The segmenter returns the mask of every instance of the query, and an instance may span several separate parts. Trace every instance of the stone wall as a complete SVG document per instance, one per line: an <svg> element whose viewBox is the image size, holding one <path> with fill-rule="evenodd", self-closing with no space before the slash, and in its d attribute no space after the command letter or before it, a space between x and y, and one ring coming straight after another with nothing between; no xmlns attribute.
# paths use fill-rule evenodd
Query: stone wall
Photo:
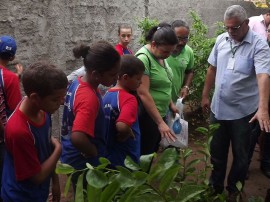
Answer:
<svg viewBox="0 0 270 202"><path fill-rule="evenodd" d="M82 60L75 60L72 54L72 48L79 42L90 43L102 39L108 40L113 44L117 43L117 33L118 25L122 23L128 23L132 25L134 34L134 39L131 44L131 47L135 52L139 47L137 40L140 33L137 27L136 19L140 19L146 16L163 21L170 22L175 19L183 19L190 22L190 18L188 14L189 10L196 10L210 29L210 35L213 31L215 22L222 21L224 12L227 7L233 4L241 4L247 11L249 16L261 14L261 10L254 7L252 3L241 0L156 0L56 0L1 0L0 9L0 35L11 35L16 39L18 47L16 57L26 68L29 64L41 59L45 59L50 61L65 70L67 74L76 68L82 65ZM60 114L59 112L54 115L54 129L56 134L59 134L59 124Z"/></svg>

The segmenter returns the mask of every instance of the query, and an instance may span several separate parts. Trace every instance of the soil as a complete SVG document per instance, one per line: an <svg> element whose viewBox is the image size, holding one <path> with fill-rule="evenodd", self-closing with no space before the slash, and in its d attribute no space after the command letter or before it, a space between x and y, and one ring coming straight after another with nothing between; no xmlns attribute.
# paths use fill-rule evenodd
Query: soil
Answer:
<svg viewBox="0 0 270 202"><path fill-rule="evenodd" d="M256 197L261 197L264 199L266 195L268 189L270 188L269 179L263 175L260 169L259 151L259 147L256 146L251 164L249 170L249 177L246 182L244 189L243 197L243 201L246 201L253 196ZM202 115L201 109L199 108L192 112L186 111L185 115L185 119L189 122L189 147L193 150L193 154L192 158L199 158L200 154L196 151L200 148L194 142L199 140L201 141L205 139L203 136L194 130L198 127L208 127L208 117ZM73 201L73 195L72 188L71 186L67 198L62 194L61 202L69 202ZM63 194L65 188L66 178L63 174L60 177L60 185ZM232 158L232 154L230 150L227 171L231 170L230 169ZM196 168L200 171L203 165L200 165Z"/></svg>

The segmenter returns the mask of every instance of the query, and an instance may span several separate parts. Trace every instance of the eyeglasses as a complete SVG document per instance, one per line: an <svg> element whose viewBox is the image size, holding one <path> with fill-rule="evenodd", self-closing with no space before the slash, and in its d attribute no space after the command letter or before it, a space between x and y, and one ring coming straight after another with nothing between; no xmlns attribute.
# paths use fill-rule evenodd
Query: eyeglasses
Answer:
<svg viewBox="0 0 270 202"><path fill-rule="evenodd" d="M177 37L179 41L187 42L189 40L189 36L185 37Z"/></svg>
<svg viewBox="0 0 270 202"><path fill-rule="evenodd" d="M270 29L268 29L267 32L270 33Z"/></svg>
<svg viewBox="0 0 270 202"><path fill-rule="evenodd" d="M227 30L227 32L230 28L232 31L236 31L240 30L238 29L241 28L241 27L245 21L245 20L238 26L232 27L228 27L224 25L223 28Z"/></svg>

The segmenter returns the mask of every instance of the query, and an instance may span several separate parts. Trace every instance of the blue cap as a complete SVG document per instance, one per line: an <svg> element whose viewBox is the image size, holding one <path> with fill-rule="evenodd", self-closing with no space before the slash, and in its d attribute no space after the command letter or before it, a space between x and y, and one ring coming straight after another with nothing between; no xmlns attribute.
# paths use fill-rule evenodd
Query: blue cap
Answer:
<svg viewBox="0 0 270 202"><path fill-rule="evenodd" d="M12 37L8 36L1 36L0 39L0 54L3 53L9 53L11 57L15 55L17 47L15 40Z"/></svg>

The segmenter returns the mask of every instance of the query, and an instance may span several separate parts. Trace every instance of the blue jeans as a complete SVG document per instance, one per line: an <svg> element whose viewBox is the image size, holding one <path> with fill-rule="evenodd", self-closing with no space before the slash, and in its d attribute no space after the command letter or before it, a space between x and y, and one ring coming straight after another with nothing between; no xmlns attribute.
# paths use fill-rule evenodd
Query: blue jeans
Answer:
<svg viewBox="0 0 270 202"><path fill-rule="evenodd" d="M215 118L213 113L211 113L210 118L210 123L218 123L221 125L214 134L210 145L211 161L213 165L213 169L210 178L210 185L215 189L216 193L222 193L224 189L224 182L226 175L227 162L230 144L232 149L233 159L232 165L228 176L226 189L227 189L229 193L234 193L239 191L236 186L236 182L240 181L244 187L244 185L246 174L247 174L249 157L249 153L251 141L251 136L252 132L258 123L257 122L249 123L249 120L253 117L255 113L252 114L240 119L234 120L218 120Z"/></svg>

